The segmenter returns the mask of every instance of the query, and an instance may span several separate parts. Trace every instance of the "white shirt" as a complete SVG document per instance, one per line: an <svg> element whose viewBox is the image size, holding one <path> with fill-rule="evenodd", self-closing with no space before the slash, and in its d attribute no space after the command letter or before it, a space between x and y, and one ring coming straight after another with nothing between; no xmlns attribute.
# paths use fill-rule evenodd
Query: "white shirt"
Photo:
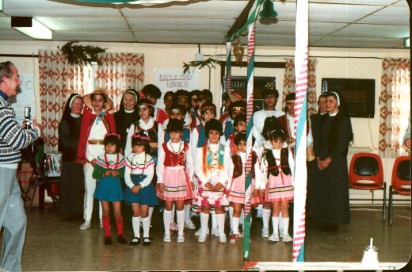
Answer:
<svg viewBox="0 0 412 272"><path fill-rule="evenodd" d="M126 160L126 164L124 177L126 185L130 188L132 188L135 186L131 179L131 174L142 174L142 173L146 175L145 179L140 182L141 189L147 186L151 183L153 178L154 174L155 165L152 158L149 154L143 152L139 154L132 153L127 156Z"/></svg>

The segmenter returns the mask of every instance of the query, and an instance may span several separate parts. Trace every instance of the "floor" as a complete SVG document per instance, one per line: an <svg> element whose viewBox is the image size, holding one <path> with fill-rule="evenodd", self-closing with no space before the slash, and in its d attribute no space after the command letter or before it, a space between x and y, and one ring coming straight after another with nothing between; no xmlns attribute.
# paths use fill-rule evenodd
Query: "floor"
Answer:
<svg viewBox="0 0 412 272"><path fill-rule="evenodd" d="M175 270L227 270L238 271L242 269L243 259L243 239L237 244L219 244L217 237L208 237L207 243L198 243L194 234L195 230L185 231L186 242L181 244L175 243L176 235L172 235L172 243L162 243L163 230L161 214L156 208L153 218L151 235L153 239L151 246L144 246L140 245L133 247L116 243L107 247L103 243L103 231L99 226L97 218L94 219L91 229L80 231L81 218L67 218L58 215L53 204L47 202L43 210L36 208L27 208L28 224L26 242L23 254L23 270L28 271L98 271ZM410 206L394 207L393 227L381 221L381 210L377 207L352 207L352 221L349 225L343 226L336 232L325 232L315 228L308 228L305 243L305 262L360 262L363 255L363 250L369 243L369 238L374 237L374 243L378 248L378 257L380 262L407 262L411 254L411 213ZM260 236L262 224L260 218L254 218L251 229L251 242L250 261L263 262L290 262L292 254L292 244L276 243L269 243L266 238ZM126 219L125 234L128 239L132 238L132 231L130 219L130 207L125 207L124 214ZM194 217L194 222L198 225L198 218Z"/></svg>

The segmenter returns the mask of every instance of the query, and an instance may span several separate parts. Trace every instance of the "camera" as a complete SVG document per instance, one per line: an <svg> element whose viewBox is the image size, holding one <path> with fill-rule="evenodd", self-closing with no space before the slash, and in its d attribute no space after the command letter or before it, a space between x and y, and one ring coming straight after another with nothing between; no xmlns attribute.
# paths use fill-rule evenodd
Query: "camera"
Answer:
<svg viewBox="0 0 412 272"><path fill-rule="evenodd" d="M24 110L24 119L23 123L25 126L25 128L30 128L32 127L31 114L31 108L29 107L25 107Z"/></svg>

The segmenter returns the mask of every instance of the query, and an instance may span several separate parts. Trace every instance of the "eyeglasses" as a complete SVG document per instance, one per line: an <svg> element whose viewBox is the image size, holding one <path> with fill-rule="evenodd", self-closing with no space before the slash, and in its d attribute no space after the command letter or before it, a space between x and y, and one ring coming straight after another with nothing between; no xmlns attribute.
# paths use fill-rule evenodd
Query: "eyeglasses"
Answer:
<svg viewBox="0 0 412 272"><path fill-rule="evenodd" d="M15 76L17 77L11 76L5 76L8 78L12 79L13 78L17 80L17 81L21 81L22 79L23 78L19 75Z"/></svg>

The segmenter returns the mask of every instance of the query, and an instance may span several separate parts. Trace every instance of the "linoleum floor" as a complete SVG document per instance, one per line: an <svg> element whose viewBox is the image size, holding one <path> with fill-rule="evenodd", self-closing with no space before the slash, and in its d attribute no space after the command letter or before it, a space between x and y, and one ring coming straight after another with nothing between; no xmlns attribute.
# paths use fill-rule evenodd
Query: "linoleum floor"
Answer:
<svg viewBox="0 0 412 272"><path fill-rule="evenodd" d="M113 245L107 246L103 245L103 230L100 226L95 212L91 228L87 230L80 230L81 218L70 218L58 215L54 204L48 203L43 210L36 208L27 208L28 225L25 248L23 254L23 270L28 271L121 271L160 270L164 271L177 270L225 270L238 271L242 269L243 257L243 238L236 244L219 244L218 238L210 235L205 243L198 243L197 238L194 234L195 230L185 230L186 241L182 243L176 243L177 234L172 235L172 243L163 243L163 231L162 214L157 207L154 211L151 234L153 238L151 246L132 246L118 244L115 239ZM352 221L349 225L341 226L337 232L326 232L313 227L308 227L306 231L305 250L305 262L360 262L363 254L363 249L369 244L369 240L372 236L378 249L378 257L380 262L406 262L410 259L411 251L411 211L409 207L394 207L393 227L389 226L387 221L382 222L380 209L376 207L352 207L351 212ZM252 223L251 234L250 261L263 262L290 262L292 258L292 244L276 243L270 243L267 239L261 237L262 221L258 218L254 218ZM129 241L133 236L130 207L124 207L125 235ZM194 216L193 220L198 227L200 220ZM114 236L116 228L112 219L112 231Z"/></svg>

